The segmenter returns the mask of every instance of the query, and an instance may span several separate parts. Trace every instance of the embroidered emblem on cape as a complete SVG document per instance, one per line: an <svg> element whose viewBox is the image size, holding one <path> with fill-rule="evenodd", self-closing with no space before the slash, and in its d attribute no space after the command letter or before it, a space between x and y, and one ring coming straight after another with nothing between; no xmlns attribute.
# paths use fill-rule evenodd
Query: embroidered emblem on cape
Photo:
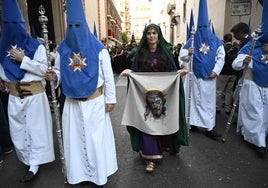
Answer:
<svg viewBox="0 0 268 188"><path fill-rule="evenodd" d="M266 63L267 65L268 61L268 55L262 55L261 60L265 62L263 63Z"/></svg>
<svg viewBox="0 0 268 188"><path fill-rule="evenodd" d="M199 53L200 52L204 54L207 55L210 49L210 47L204 43L202 43L199 49Z"/></svg>
<svg viewBox="0 0 268 188"><path fill-rule="evenodd" d="M70 59L69 57L70 61L69 66L71 66L74 71L74 72L79 71L80 71L86 66L88 65L85 62L86 58L85 58L79 53L77 53L73 52L73 55Z"/></svg>

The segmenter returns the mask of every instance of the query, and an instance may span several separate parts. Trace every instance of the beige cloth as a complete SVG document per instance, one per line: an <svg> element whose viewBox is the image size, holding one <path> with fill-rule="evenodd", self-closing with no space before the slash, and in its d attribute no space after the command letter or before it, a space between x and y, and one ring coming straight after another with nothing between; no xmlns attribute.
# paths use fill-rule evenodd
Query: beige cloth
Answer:
<svg viewBox="0 0 268 188"><path fill-rule="evenodd" d="M40 93L45 92L45 89L42 84L41 81L34 81L32 82L18 82L12 83L14 82L8 82L8 89L10 94L14 96L20 97L22 99L28 96L35 95Z"/></svg>
<svg viewBox="0 0 268 188"><path fill-rule="evenodd" d="M125 108L124 111L121 124L135 127L143 132L153 135L165 135L174 133L178 131L179 127L179 94L180 74L168 72L151 72L149 73L131 73L129 77L129 85ZM147 118L145 118L146 104L145 99L145 95L146 91L151 89L163 91L161 92L165 94L166 103L165 106L166 107L165 116L158 118L154 118L151 113Z"/></svg>

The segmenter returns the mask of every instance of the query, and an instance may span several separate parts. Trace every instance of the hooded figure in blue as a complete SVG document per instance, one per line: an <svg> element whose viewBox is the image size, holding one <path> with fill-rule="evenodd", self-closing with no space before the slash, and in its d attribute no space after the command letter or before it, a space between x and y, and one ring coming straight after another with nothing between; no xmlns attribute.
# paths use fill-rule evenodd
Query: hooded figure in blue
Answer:
<svg viewBox="0 0 268 188"><path fill-rule="evenodd" d="M0 46L0 76L7 84L9 90L8 109L8 114L11 138L19 160L28 167L26 172L20 181L25 182L31 181L37 177L39 170L39 165L45 164L55 160L54 151L52 127L52 119L48 99L45 90L45 75L48 65L45 46L41 44L38 40L31 37L27 32L25 23L18 5L17 0L2 0L3 15L2 32L2 38Z"/></svg>
<svg viewBox="0 0 268 188"><path fill-rule="evenodd" d="M222 69L224 64L225 53L222 41L211 31L208 17L207 4L206 0L200 0L199 3L198 22L196 31L194 35L193 46L192 45L192 38L189 39L183 49L181 49L179 59L184 63L183 67L190 67L189 64L192 63L193 70L190 71L195 74L187 75L192 77L190 84L190 79L186 79L185 84L185 92L191 99L190 105L188 100L186 100L186 115L189 119L191 127L191 131L197 130L197 127L201 127L206 129L206 136L214 139L218 139L221 135L217 133L214 129L215 125L216 105L216 80ZM190 118L187 116L190 110ZM187 90L186 88L190 88L191 86L191 90Z"/></svg>
<svg viewBox="0 0 268 188"><path fill-rule="evenodd" d="M264 45L268 45L268 11L262 13L262 20L261 25L260 32L258 35L255 46L253 52L252 60L253 62L252 67L253 79L256 84L263 87L268 87L268 59L267 55L263 49ZM239 54L249 54L251 49L253 42L254 42L252 38L251 41L246 44L239 52ZM263 11L264 9L268 10L265 6L268 6L267 3L264 2Z"/></svg>
<svg viewBox="0 0 268 188"><path fill-rule="evenodd" d="M208 17L206 0L200 0L199 7L199 11L197 28L195 33L194 36L194 43L193 64L193 70L197 78L205 78L205 79L209 78L212 71L215 65L215 57L217 53L218 49L219 46L223 45L223 42L216 36L211 31ZM191 39L189 39L184 47L184 49L189 49L191 46Z"/></svg>
<svg viewBox="0 0 268 188"><path fill-rule="evenodd" d="M66 37L59 46L58 55L55 60L55 69L51 71L48 69L46 77L50 80L55 80L55 72L62 83L63 92L66 97L62 114L64 155L65 159L67 180L69 184L77 184L83 182L92 182L98 185L103 185L107 183L109 176L116 172L118 168L117 164L115 143L111 121L109 113L113 110L116 102L116 96L114 79L109 52L95 36L90 32L86 21L82 3L82 0L67 0L67 26Z"/></svg>
<svg viewBox="0 0 268 188"><path fill-rule="evenodd" d="M237 131L240 131L244 138L244 140L256 146L257 154L259 157L264 158L266 154L266 137L268 130L268 119L267 115L268 111L268 103L267 105L268 97L268 52L268 1L266 0L263 3L263 8L261 20L261 30L259 34L255 38L255 46L254 43L254 37L240 50L238 55L236 59L234 60L232 65L235 70L244 70L245 77L243 83L240 93L239 107L237 127ZM248 69L244 69L246 64Z"/></svg>
<svg viewBox="0 0 268 188"><path fill-rule="evenodd" d="M68 1L67 5L67 29L65 38L60 45L58 50L60 54L61 58L61 71L62 85L63 93L67 96L71 98L83 98L91 95L95 92L97 85L98 78L99 62L98 55L101 50L105 48L101 42L91 33L87 24L84 13L83 6L81 6L81 0L77 1Z"/></svg>
<svg viewBox="0 0 268 188"><path fill-rule="evenodd" d="M23 78L25 74L25 70L20 68L20 63L12 60L8 53L10 49L19 48L24 50L25 55L32 59L37 48L40 44L40 42L29 35L26 28L26 24L23 18L17 2L17 0L3 0L2 3L3 8L2 21L2 33L0 45L0 63L2 64L6 77L11 81L18 81Z"/></svg>

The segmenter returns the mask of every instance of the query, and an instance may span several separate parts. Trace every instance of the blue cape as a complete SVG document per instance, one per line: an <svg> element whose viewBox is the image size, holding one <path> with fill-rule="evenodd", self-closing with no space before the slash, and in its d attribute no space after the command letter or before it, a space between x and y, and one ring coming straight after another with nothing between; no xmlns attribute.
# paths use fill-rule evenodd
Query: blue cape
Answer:
<svg viewBox="0 0 268 188"><path fill-rule="evenodd" d="M253 81L258 85L264 87L268 87L268 62L266 62L263 60L262 59L263 51L262 47L263 43L258 40L257 39L255 47L253 51L253 58L252 56L253 66L252 70L253 76ZM253 41L252 39L251 41L246 44L239 52L239 54L249 54Z"/></svg>
<svg viewBox="0 0 268 188"><path fill-rule="evenodd" d="M8 57L8 52L12 46L16 46L24 51L25 55L32 59L36 50L41 43L36 39L32 38L27 32L25 22L22 16L18 5L16 0L3 0L2 3L3 7L2 30L2 38L0 44L0 62L2 65L6 75L8 79L15 82L21 80L24 76L26 70L20 69L20 62L15 62Z"/></svg>
<svg viewBox="0 0 268 188"><path fill-rule="evenodd" d="M61 59L60 58L61 64L60 66L61 68L62 88L65 95L70 98L83 98L92 95L96 90L98 81L99 65L99 54L101 50L105 48L104 46L90 31L86 21L82 4L82 0L67 0L67 29L65 38L59 46L58 51L60 53Z"/></svg>
<svg viewBox="0 0 268 188"><path fill-rule="evenodd" d="M208 79L215 65L215 57L219 46L223 45L223 42L214 34L211 31L208 17L207 4L206 0L200 0L199 4L198 21L197 27L196 31L194 35L194 44L193 65L193 71L196 77L199 78L203 78ZM182 48L186 49L189 49L191 46L191 38L187 41L186 45ZM203 44L204 48L204 49L209 48L206 53L199 52Z"/></svg>

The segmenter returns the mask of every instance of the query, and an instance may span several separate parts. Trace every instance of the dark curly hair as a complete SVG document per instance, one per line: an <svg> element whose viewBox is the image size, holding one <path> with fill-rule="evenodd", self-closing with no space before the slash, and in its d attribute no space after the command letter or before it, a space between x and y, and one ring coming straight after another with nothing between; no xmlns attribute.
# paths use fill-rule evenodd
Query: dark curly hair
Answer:
<svg viewBox="0 0 268 188"><path fill-rule="evenodd" d="M143 46L141 51L140 52L138 60L137 59L138 66L142 73L143 72L153 72L154 70L151 64L152 58L152 54L147 46ZM158 67L158 71L161 72L165 72L168 70L169 60L167 56L163 50L162 51L161 46L158 46L156 52L153 54L156 56Z"/></svg>

